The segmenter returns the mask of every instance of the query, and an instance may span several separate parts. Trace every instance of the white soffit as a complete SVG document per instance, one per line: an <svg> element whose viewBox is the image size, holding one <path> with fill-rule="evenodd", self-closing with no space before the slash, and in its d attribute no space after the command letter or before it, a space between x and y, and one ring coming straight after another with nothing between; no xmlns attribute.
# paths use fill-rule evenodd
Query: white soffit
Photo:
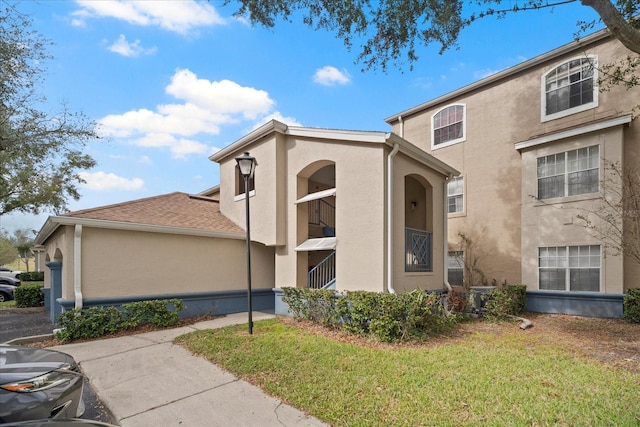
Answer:
<svg viewBox="0 0 640 427"><path fill-rule="evenodd" d="M617 126L628 124L633 120L633 116L631 114L610 119L566 130L521 142L515 144L515 149L519 150L546 143L553 142L563 139L582 135L588 133L602 130Z"/></svg>
<svg viewBox="0 0 640 427"><path fill-rule="evenodd" d="M298 204L314 200L316 200L331 196L335 196L336 195L336 191L335 187L330 189L324 190L308 194L299 199L295 201L295 204Z"/></svg>
<svg viewBox="0 0 640 427"><path fill-rule="evenodd" d="M329 237L325 238L319 238L309 239L304 242L294 249L296 251L311 251L334 250L336 247L336 237Z"/></svg>

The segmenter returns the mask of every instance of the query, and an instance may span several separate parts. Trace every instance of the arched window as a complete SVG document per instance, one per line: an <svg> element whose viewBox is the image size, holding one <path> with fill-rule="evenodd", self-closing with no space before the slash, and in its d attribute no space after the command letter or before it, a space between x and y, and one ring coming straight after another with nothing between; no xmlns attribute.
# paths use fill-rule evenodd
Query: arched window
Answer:
<svg viewBox="0 0 640 427"><path fill-rule="evenodd" d="M465 105L461 104L456 104L444 108L432 116L432 149L438 148L461 142L465 140Z"/></svg>
<svg viewBox="0 0 640 427"><path fill-rule="evenodd" d="M595 83L596 79L596 58L592 56L573 59L561 64L545 74L542 79L542 121L546 121L594 108L598 105L598 94Z"/></svg>

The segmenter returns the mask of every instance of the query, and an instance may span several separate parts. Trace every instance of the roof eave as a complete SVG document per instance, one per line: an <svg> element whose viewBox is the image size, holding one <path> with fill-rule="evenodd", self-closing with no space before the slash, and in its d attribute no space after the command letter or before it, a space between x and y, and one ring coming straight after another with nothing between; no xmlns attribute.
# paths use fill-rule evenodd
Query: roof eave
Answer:
<svg viewBox="0 0 640 427"><path fill-rule="evenodd" d="M399 151L403 153L442 174L449 177L461 175L459 171L421 149L394 133L388 133L386 140L387 145L392 146L398 143L399 147Z"/></svg>
<svg viewBox="0 0 640 427"><path fill-rule="evenodd" d="M149 224L117 221L104 220L63 216L53 216L48 218L44 225L36 237L35 243L42 245L60 226L67 225L80 225L93 228L98 228L131 231L170 234L233 239L245 239L245 232L228 232L193 228L156 225Z"/></svg>
<svg viewBox="0 0 640 427"><path fill-rule="evenodd" d="M288 127L286 124L272 119L271 121L263 125L236 141L210 156L209 160L219 163L226 158L236 153L244 150L245 148L261 138L274 132L285 133Z"/></svg>
<svg viewBox="0 0 640 427"><path fill-rule="evenodd" d="M587 45L602 40L612 35L605 29L584 37L577 41L572 42L511 67L458 89L386 118L385 122L391 125L397 121L401 117L407 117L432 107L455 99L465 94L521 72L526 69L534 67L549 60L566 54L581 46Z"/></svg>

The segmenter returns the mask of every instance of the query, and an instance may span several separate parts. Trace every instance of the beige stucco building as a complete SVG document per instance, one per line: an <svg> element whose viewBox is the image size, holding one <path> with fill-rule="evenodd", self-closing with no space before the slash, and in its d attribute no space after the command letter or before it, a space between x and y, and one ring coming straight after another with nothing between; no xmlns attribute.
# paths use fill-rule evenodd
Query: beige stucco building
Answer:
<svg viewBox="0 0 640 427"><path fill-rule="evenodd" d="M446 183L459 172L393 133L333 130L292 127L273 120L210 157L220 164L220 185L195 196L176 193L50 217L36 239L43 246L49 271L44 277L53 316L63 309L95 305L120 304L135 300L175 297L185 300L189 314L224 313L246 310L246 202L249 195L253 299L257 299L256 309L273 309L284 286L384 292L402 292L415 289L440 290L446 285ZM247 193L235 159L248 151L259 163Z"/></svg>
<svg viewBox="0 0 640 427"><path fill-rule="evenodd" d="M639 265L630 258L619 255L579 219L619 193L620 182L606 182L609 162L617 162L628 170L640 165L640 128L633 109L640 104L640 89L618 86L602 92L598 86L602 66L623 59L631 52L602 31L387 118L391 133L307 128L270 121L209 158L220 164L220 184L195 196L177 193L50 217L35 241L43 246L49 270L45 276L48 304L55 310L91 305L115 304L142 299L177 297L187 300L188 314L233 312L246 309L245 231L247 194L251 209L252 277L257 309L278 309L280 289L286 286L401 293L413 289L442 290L450 284L485 285L522 282L528 289L528 310L610 317L621 317L623 293L638 285ZM246 189L235 159L247 151L258 160L254 176Z"/></svg>
<svg viewBox="0 0 640 427"><path fill-rule="evenodd" d="M622 84L605 91L599 90L598 83L604 65L618 61L632 53L605 32L600 32L542 55L453 92L387 118L394 131L434 156L459 170L462 174L449 184L449 239L451 282L467 281L471 284L522 283L528 287L528 308L535 311L618 317L622 311L621 297L627 289L638 286L639 265L628 257L619 256L592 230L587 229L580 217L601 209L603 199L619 194L621 182L606 184L609 162L618 162L628 170L639 167L640 124L634 118L633 109L640 104L640 88L625 89Z"/></svg>

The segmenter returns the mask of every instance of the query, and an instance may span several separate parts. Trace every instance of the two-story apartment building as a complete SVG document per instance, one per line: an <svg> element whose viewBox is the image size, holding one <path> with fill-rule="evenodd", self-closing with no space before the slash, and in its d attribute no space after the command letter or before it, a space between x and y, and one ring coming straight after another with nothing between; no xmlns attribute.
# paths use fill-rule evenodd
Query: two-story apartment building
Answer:
<svg viewBox="0 0 640 427"><path fill-rule="evenodd" d="M534 311L617 317L621 315L621 298L626 289L640 286L640 266L630 257L619 256L579 218L601 209L603 200L620 193L620 182L606 185L609 162L618 163L628 171L640 167L640 124L634 118L634 108L640 105L640 87L626 89L620 85L604 92L599 90L602 65L616 62L632 53L604 30L539 56L452 92L387 118L394 132L462 173L448 184L448 209L449 279L454 284L524 283L528 289L528 308ZM603 230L606 224L595 222Z"/></svg>

